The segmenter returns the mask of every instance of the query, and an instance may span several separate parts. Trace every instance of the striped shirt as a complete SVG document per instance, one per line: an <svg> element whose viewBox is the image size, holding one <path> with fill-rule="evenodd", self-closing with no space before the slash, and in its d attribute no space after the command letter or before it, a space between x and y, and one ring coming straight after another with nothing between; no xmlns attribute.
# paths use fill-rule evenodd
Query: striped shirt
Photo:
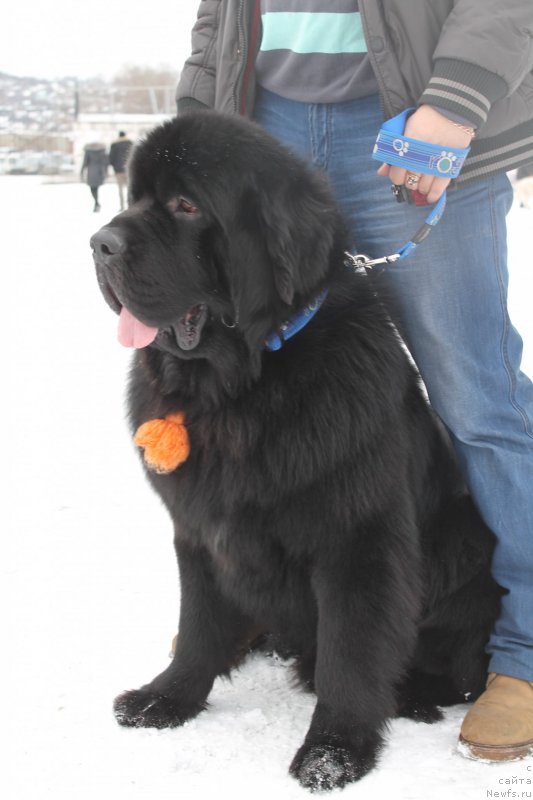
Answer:
<svg viewBox="0 0 533 800"><path fill-rule="evenodd" d="M377 84L368 56L357 0L261 0L262 40L256 63L256 74L259 85L286 98L303 102L341 102L377 92Z"/></svg>

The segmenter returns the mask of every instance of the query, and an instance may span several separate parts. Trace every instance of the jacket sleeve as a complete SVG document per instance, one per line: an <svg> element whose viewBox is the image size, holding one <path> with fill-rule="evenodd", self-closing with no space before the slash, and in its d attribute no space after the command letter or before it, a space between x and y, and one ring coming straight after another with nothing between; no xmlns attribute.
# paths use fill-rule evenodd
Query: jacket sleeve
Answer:
<svg viewBox="0 0 533 800"><path fill-rule="evenodd" d="M493 103L513 93L533 66L533 0L455 0L453 8L444 25L434 55L434 69L433 74L419 102L435 106L467 119L476 127L482 127Z"/></svg>
<svg viewBox="0 0 533 800"><path fill-rule="evenodd" d="M216 47L221 7L221 0L201 0L198 11L197 19L192 31L191 40L191 54L184 64L177 87L176 97L179 113L191 108L214 107L215 99L216 67Z"/></svg>

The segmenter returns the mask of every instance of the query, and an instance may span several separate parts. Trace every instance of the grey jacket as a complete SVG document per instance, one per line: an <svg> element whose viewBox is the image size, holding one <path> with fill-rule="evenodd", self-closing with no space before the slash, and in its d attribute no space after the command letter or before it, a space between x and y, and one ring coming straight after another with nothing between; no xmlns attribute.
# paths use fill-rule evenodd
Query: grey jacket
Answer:
<svg viewBox="0 0 533 800"><path fill-rule="evenodd" d="M86 182L89 186L94 187L100 186L105 182L107 173L108 162L105 145L97 142L93 142L84 146L84 157L81 169L81 178L85 177Z"/></svg>
<svg viewBox="0 0 533 800"><path fill-rule="evenodd" d="M393 116L408 107L427 103L457 114L477 126L477 135L458 182L516 168L533 159L533 0L363 0L359 1L369 54L379 86L385 117ZM183 68L177 91L178 114L193 107L207 106L231 113L252 114L254 98L254 65L261 38L260 0L201 0L196 24L193 30L193 52Z"/></svg>

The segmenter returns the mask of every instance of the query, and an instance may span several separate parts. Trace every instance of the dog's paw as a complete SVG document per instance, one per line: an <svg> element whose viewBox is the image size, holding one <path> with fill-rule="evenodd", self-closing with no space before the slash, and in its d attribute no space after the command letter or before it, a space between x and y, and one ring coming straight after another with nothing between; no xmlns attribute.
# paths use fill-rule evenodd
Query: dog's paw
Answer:
<svg viewBox="0 0 533 800"><path fill-rule="evenodd" d="M347 784L358 780L374 766L375 760L366 761L357 759L354 753L346 747L329 743L317 744L308 745L304 744L297 753L292 763L289 771L299 782L303 787L313 792L321 792L343 787Z"/></svg>
<svg viewBox="0 0 533 800"><path fill-rule="evenodd" d="M185 708L175 700L160 694L143 690L134 690L123 693L114 700L114 711L116 719L122 726L131 727L146 727L159 729L179 726L196 715L206 707L202 705Z"/></svg>

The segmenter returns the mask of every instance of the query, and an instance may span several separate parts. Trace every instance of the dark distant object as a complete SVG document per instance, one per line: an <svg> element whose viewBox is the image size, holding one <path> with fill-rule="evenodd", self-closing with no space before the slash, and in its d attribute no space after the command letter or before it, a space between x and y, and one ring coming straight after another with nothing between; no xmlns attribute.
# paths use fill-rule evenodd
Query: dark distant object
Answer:
<svg viewBox="0 0 533 800"><path fill-rule="evenodd" d="M112 143L109 152L109 163L113 168L116 173L122 173L126 171L127 159L132 146L132 142L124 131L120 131L118 135L119 138Z"/></svg>
<svg viewBox="0 0 533 800"><path fill-rule="evenodd" d="M20 151L9 148L0 148L0 174L23 175L57 175L72 172L74 168L71 155L60 152L24 150Z"/></svg>

